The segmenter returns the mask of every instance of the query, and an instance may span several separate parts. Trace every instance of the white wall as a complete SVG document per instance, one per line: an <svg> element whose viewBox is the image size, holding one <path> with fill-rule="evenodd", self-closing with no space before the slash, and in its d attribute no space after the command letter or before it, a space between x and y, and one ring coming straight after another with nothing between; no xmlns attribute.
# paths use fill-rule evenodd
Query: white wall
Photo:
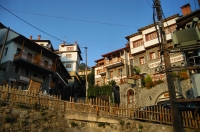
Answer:
<svg viewBox="0 0 200 132"><path fill-rule="evenodd" d="M3 54L1 63L8 61L12 61L14 60L14 56L17 52L17 48L18 48L22 49L22 45L19 44L15 42L12 42L8 44L4 47L6 48L7 46L8 48L7 54L8 55L4 56L5 52L5 48L4 50L4 53ZM24 47L23 52L27 53L31 53L33 56L34 58L34 54L38 53L26 47ZM46 60L50 63L48 64L52 64L52 59L45 56L42 56L43 61L44 60Z"/></svg>

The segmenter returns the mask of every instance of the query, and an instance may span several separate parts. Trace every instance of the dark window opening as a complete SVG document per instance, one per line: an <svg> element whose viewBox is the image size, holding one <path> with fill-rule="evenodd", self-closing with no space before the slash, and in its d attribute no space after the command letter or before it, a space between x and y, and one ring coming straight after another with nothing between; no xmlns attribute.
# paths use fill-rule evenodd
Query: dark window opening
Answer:
<svg viewBox="0 0 200 132"><path fill-rule="evenodd" d="M5 47L5 52L4 56L6 56L8 51L8 46L6 49Z"/></svg>
<svg viewBox="0 0 200 132"><path fill-rule="evenodd" d="M34 77L37 77L37 73L34 73Z"/></svg>
<svg viewBox="0 0 200 132"><path fill-rule="evenodd" d="M28 76L29 76L29 70L26 70L25 75Z"/></svg>
<svg viewBox="0 0 200 132"><path fill-rule="evenodd" d="M15 68L15 72L18 73L19 71L19 67L17 65Z"/></svg>

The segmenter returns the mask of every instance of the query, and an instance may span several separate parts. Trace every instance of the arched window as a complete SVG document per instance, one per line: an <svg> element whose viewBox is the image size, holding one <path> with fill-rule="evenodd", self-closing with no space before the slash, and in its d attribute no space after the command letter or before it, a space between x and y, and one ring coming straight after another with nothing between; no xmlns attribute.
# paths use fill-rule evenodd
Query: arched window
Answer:
<svg viewBox="0 0 200 132"><path fill-rule="evenodd" d="M127 91L127 100L128 104L135 102L134 101L134 91L130 89L130 90Z"/></svg>

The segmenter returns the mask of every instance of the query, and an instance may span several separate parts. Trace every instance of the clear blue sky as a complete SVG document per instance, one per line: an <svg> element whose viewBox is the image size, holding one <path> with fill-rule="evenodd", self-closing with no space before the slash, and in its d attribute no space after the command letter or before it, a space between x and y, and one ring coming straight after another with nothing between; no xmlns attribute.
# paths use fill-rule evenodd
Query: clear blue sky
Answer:
<svg viewBox="0 0 200 132"><path fill-rule="evenodd" d="M39 34L41 35L41 39L48 39L52 42L54 49L58 49L58 45L63 42L59 41L64 39L65 36L67 43L73 43L77 41L80 47L82 52L83 61L85 64L86 56L84 47L88 47L88 66L92 67L92 66L96 65L94 61L101 58L101 55L124 47L127 41L125 38L127 36L137 32L137 29L148 25L149 24L153 23L152 15L153 13L152 4L152 0L0 0L0 5L7 9L19 17L24 20L43 31L61 40L58 40L32 27L16 17L7 11L0 7L0 20L4 25L29 38L31 34L35 40ZM169 17L170 16L178 13L182 15L180 7L188 3L190 3L192 11L199 9L198 0L160 0L161 4L165 17Z"/></svg>

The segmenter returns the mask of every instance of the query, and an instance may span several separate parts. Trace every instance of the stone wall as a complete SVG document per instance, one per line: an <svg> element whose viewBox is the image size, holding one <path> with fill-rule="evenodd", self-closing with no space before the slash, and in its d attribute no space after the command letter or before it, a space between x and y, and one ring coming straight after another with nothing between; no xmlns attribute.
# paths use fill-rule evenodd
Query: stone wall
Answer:
<svg viewBox="0 0 200 132"><path fill-rule="evenodd" d="M15 104L9 105L3 102L0 102L1 107L0 108L0 131L5 132L28 132L26 131L35 132L95 132L93 131L100 132L139 132L172 132L173 130L172 126L170 125L154 124L155 123L142 122L134 120L115 118L119 121L118 122L112 123L108 123L109 117L104 119L104 121L100 122L96 122L80 120L73 120L68 117L67 114L61 111L51 110L44 108L33 106L25 106L22 104ZM195 130L193 129L186 129L185 127L185 132L192 132ZM73 116L73 111L71 111L71 116Z"/></svg>
<svg viewBox="0 0 200 132"><path fill-rule="evenodd" d="M127 91L131 89L134 91L135 95L135 105L136 107L140 107L154 105L157 103L158 98L161 94L169 92L168 91L168 86L166 80L162 83L153 87L149 89L148 89L145 87L141 87L141 88L135 85L125 84L120 85L120 98L121 103L123 103L127 104ZM176 80L174 81L175 85L175 89L177 93L181 95L185 98L193 98L193 93L190 81L190 79L186 80L182 80L184 81Z"/></svg>

